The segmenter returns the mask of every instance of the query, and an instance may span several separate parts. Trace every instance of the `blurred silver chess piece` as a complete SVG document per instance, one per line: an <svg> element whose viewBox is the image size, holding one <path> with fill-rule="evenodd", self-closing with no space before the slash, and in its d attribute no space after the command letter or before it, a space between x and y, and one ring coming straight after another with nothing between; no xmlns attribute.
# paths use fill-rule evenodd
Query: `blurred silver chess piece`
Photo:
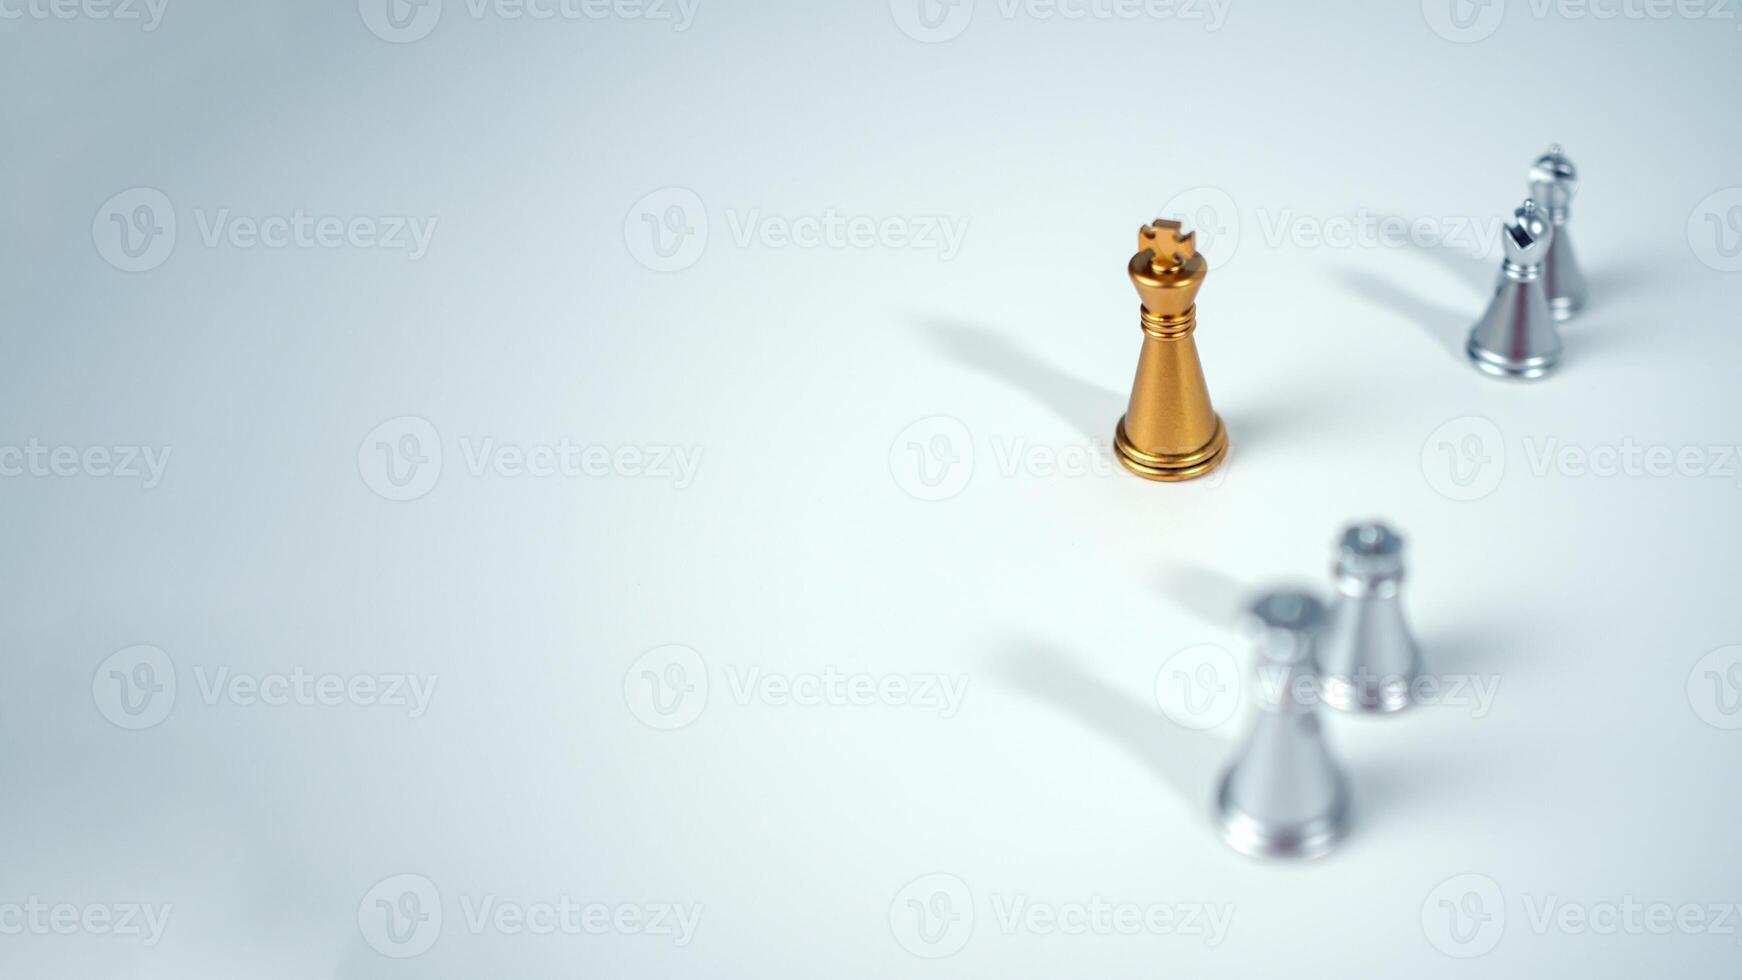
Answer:
<svg viewBox="0 0 1742 980"><path fill-rule="evenodd" d="M1400 603L1400 585L1404 574L1402 537L1382 523L1362 523L1345 528L1334 567L1335 594L1326 628L1315 647L1326 703L1337 710L1366 713L1391 713L1409 706L1424 668L1420 649L1408 626Z"/></svg>
<svg viewBox="0 0 1742 980"><path fill-rule="evenodd" d="M1541 264L1555 236L1553 228L1536 200L1528 198L1514 214L1514 221L1504 227L1502 236L1505 252L1499 284L1487 311L1472 330L1467 347L1467 353L1477 368L1498 378L1539 379L1557 367L1563 349L1543 285Z"/></svg>
<svg viewBox="0 0 1742 980"><path fill-rule="evenodd" d="M1328 752L1316 707L1318 692L1312 646L1325 617L1323 604L1306 592L1281 591L1262 595L1250 608L1250 619L1256 629L1256 716L1247 740L1221 778L1215 805L1217 820L1225 841L1237 851L1256 857L1314 857L1327 853L1346 831L1350 812L1349 779Z"/></svg>
<svg viewBox="0 0 1742 980"><path fill-rule="evenodd" d="M1566 321L1581 311L1586 303L1588 292L1586 281L1576 261L1566 227L1570 202L1576 190L1578 181L1576 169L1563 153L1559 145L1555 144L1533 164L1530 174L1531 195L1546 210L1554 230L1553 239L1542 262L1542 278L1551 313L1557 321Z"/></svg>

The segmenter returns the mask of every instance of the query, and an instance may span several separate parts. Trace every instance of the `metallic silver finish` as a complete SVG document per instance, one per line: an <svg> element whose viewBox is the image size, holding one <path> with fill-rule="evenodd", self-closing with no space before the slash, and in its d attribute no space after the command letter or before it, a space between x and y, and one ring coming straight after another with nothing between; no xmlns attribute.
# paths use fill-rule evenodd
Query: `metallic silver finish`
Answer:
<svg viewBox="0 0 1742 980"><path fill-rule="evenodd" d="M1350 813L1349 780L1327 750L1316 709L1317 689L1312 646L1325 618L1324 606L1305 592L1282 591L1265 594L1252 605L1249 616L1256 629L1256 717L1246 741L1221 779L1214 808L1224 840L1234 849L1250 856L1308 858L1326 854L1347 830Z"/></svg>
<svg viewBox="0 0 1742 980"><path fill-rule="evenodd" d="M1421 651L1408 626L1400 602L1400 586L1404 573L1402 537L1382 523L1362 523L1345 528L1334 567L1335 596L1326 628L1315 647L1325 703L1340 711L1378 714L1396 712L1410 705L1424 667Z"/></svg>
<svg viewBox="0 0 1742 980"><path fill-rule="evenodd" d="M1558 322L1570 319L1585 307L1588 296L1587 283L1576 261L1566 227L1570 202L1576 190L1578 181L1576 170L1557 143L1535 162L1530 173L1531 194L1547 212L1554 229L1553 239L1542 263L1542 281L1552 315Z"/></svg>
<svg viewBox="0 0 1742 980"><path fill-rule="evenodd" d="M1541 279L1541 263L1555 237L1553 228L1534 199L1527 199L1514 215L1514 221L1505 227L1502 237L1506 252L1498 287L1486 313L1472 330L1467 347L1467 353L1477 368L1498 378L1539 379L1557 367L1563 349Z"/></svg>

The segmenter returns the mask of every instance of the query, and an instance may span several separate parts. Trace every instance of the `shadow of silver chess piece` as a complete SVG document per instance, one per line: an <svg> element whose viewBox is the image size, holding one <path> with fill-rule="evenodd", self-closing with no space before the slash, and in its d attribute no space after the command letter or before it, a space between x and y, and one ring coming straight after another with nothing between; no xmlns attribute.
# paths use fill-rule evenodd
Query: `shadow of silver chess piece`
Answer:
<svg viewBox="0 0 1742 980"><path fill-rule="evenodd" d="M1436 344L1460 361L1465 358L1470 316L1462 304L1440 305L1416 295L1385 278L1362 270L1342 269L1340 273L1345 285L1352 291L1376 304L1389 309L1422 328ZM1423 221L1396 214L1382 213L1379 220L1401 222L1411 230L1405 240L1410 251L1449 272L1468 289L1468 309L1475 310L1493 293L1495 271L1476 239L1459 244L1454 236L1441 233L1425 236L1421 230L1444 221Z"/></svg>
<svg viewBox="0 0 1742 980"><path fill-rule="evenodd" d="M1354 293L1393 312L1424 330L1434 343L1461 362L1465 359L1470 316L1450 308L1429 303L1382 277L1361 270L1343 269L1340 274L1346 286Z"/></svg>
<svg viewBox="0 0 1742 980"><path fill-rule="evenodd" d="M1207 732L1187 729L1167 720L1153 701L1131 694L1088 672L1079 661L1052 647L1032 642L1011 654L998 668L1000 674L1017 689L1073 719L1139 760L1189 806L1197 807L1210 786L1227 747L1224 741Z"/></svg>
<svg viewBox="0 0 1742 980"><path fill-rule="evenodd" d="M1241 623L1253 593L1251 588L1207 566L1178 561L1164 566L1157 577L1163 596L1209 625L1228 630L1236 629Z"/></svg>
<svg viewBox="0 0 1742 980"><path fill-rule="evenodd" d="M1468 287L1473 305L1479 303L1491 293L1494 281L1494 270L1490 258L1490 249L1478 237L1461 245L1453 240L1456 236L1441 234L1432 235L1430 240L1419 240L1413 231L1406 240L1412 252L1443 268ZM1419 223L1401 216L1392 216L1409 223L1413 230Z"/></svg>
<svg viewBox="0 0 1742 980"><path fill-rule="evenodd" d="M1091 444L1108 443L1111 439L1110 423L1125 410L1126 397L1117 391L1101 387L1059 370L1052 362L1015 344L1002 332L962 322L934 320L919 324L928 341L941 353L952 360L1027 393L1073 427Z"/></svg>

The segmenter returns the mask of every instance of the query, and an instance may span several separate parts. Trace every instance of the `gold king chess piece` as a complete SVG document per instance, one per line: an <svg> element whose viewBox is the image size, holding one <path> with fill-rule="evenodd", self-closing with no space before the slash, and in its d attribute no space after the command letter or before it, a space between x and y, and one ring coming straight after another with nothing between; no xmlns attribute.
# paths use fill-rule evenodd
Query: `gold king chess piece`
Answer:
<svg viewBox="0 0 1742 980"><path fill-rule="evenodd" d="M1181 481L1201 476L1218 466L1226 457L1227 439L1223 422L1212 408L1193 335L1196 324L1195 299L1208 265L1197 251L1193 233L1182 234L1179 221L1158 220L1140 230L1137 251L1127 270L1142 300L1141 321L1144 340L1126 415L1117 423L1114 448L1121 464L1140 477L1163 481Z"/></svg>

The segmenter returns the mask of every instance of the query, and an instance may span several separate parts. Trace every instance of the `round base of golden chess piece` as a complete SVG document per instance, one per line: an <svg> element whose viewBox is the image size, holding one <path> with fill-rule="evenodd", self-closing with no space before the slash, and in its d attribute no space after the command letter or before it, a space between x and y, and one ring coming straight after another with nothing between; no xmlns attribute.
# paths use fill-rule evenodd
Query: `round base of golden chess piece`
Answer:
<svg viewBox="0 0 1742 980"><path fill-rule="evenodd" d="M1123 417L1119 420L1115 435L1115 454L1121 464L1131 472L1146 479L1171 482L1188 480L1204 475L1222 463L1226 456L1227 438L1222 421L1218 415L1214 433L1205 445L1196 450L1181 454L1153 454L1137 448L1128 438Z"/></svg>

